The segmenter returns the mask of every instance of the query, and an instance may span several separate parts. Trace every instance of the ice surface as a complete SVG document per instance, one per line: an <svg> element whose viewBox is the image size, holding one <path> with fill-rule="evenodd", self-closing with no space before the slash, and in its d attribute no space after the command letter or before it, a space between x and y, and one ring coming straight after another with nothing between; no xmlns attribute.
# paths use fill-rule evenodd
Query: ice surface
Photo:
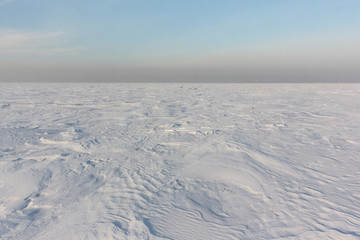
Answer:
<svg viewBox="0 0 360 240"><path fill-rule="evenodd" d="M360 239L360 85L340 84L242 84L236 85L200 84L0 84L0 239L11 239L195 239Z"/></svg>

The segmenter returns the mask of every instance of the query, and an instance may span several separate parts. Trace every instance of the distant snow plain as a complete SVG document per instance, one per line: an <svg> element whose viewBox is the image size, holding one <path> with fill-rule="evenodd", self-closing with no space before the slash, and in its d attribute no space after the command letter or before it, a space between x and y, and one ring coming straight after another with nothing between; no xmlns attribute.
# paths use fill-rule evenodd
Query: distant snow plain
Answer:
<svg viewBox="0 0 360 240"><path fill-rule="evenodd" d="M42 239L302 239L360 239L360 85L356 84L103 84L62 84L28 83L6 84L2 83L0 94L0 239Z"/></svg>

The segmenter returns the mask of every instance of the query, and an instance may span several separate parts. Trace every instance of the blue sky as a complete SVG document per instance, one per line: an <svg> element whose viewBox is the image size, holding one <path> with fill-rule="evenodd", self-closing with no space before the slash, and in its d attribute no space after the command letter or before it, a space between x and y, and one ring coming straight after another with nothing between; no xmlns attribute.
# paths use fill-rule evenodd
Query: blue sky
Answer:
<svg viewBox="0 0 360 240"><path fill-rule="evenodd" d="M182 1L178 0L111 0L95 1L65 0L61 1L49 0L0 0L0 63L4 65L37 64L39 69L45 64L62 65L67 64L83 66L90 65L99 67L120 66L131 66L132 69L157 66L168 70L181 66L206 70L215 67L232 72L255 72L262 75L283 69L286 73L299 71L303 68L324 71L336 67L340 71L356 71L355 62L359 60L360 46L360 0L297 0L291 1L279 0L275 1L209 0Z"/></svg>

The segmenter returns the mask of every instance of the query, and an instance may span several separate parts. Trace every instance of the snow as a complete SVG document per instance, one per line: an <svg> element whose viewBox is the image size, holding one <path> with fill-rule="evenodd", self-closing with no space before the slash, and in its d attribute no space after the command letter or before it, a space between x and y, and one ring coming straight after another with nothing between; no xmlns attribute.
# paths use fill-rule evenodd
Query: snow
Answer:
<svg viewBox="0 0 360 240"><path fill-rule="evenodd" d="M360 85L356 84L89 84L2 83L0 94L0 239L7 239L276 239L360 239Z"/></svg>

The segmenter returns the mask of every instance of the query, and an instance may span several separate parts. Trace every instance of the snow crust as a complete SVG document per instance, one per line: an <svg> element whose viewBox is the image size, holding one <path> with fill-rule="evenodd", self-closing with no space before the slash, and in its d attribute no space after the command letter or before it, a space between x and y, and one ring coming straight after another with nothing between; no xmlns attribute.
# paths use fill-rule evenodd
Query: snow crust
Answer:
<svg viewBox="0 0 360 240"><path fill-rule="evenodd" d="M39 240L58 239L360 239L360 84L241 84L235 85L203 84L0 84L0 239L35 239Z"/></svg>

